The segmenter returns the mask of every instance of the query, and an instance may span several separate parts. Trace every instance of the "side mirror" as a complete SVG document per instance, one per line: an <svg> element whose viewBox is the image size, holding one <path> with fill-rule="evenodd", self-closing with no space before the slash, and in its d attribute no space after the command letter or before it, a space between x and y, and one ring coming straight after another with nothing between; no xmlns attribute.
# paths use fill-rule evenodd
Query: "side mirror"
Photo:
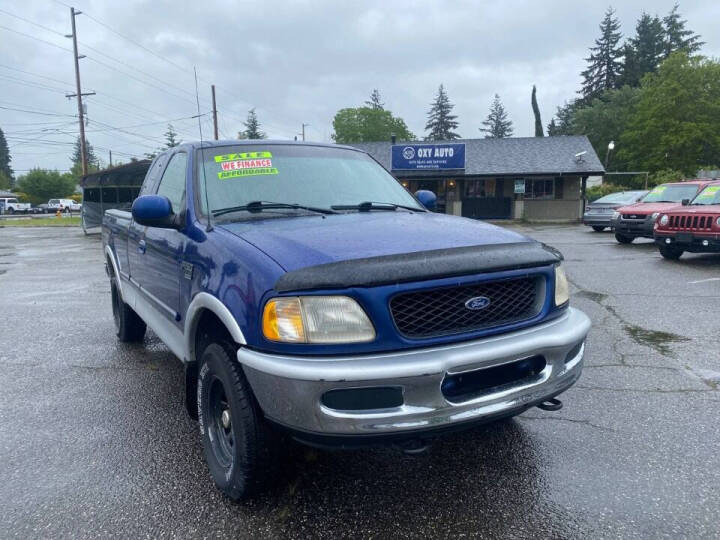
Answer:
<svg viewBox="0 0 720 540"><path fill-rule="evenodd" d="M682 205L684 206L688 206L690 203L690 199L682 199Z"/></svg>
<svg viewBox="0 0 720 540"><path fill-rule="evenodd" d="M436 207L437 197L432 191L428 190L419 190L415 192L415 196L422 204L427 210L432 210Z"/></svg>
<svg viewBox="0 0 720 540"><path fill-rule="evenodd" d="M132 214L134 221L141 225L146 226L164 228L176 228L176 222L171 203L167 197L158 195L145 195L135 199L132 205Z"/></svg>

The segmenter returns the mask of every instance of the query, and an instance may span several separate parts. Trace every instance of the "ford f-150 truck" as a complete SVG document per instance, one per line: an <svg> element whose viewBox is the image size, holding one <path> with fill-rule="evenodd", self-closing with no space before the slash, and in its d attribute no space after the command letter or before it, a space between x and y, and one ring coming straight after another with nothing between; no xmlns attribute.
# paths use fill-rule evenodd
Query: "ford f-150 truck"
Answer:
<svg viewBox="0 0 720 540"><path fill-rule="evenodd" d="M234 500L264 487L281 439L288 436L309 444L340 447L393 442L408 451L420 450L428 439L442 433L517 414L535 405L552 411L563 404L555 398L580 377L590 320L569 304L568 284L559 251L518 234L482 222L428 212L434 195L426 191L415 197L366 153L344 146L267 141L185 143L155 158L131 211L108 210L104 216L103 239L117 337L122 341L141 341L148 325L185 365L185 400L189 413L197 418L209 470L218 488Z"/></svg>
<svg viewBox="0 0 720 540"><path fill-rule="evenodd" d="M682 182L663 184L655 187L638 203L619 208L612 214L611 225L618 243L627 244L632 243L637 237L653 238L654 225L660 213L681 205L683 200L691 201L701 189L711 181L710 179L697 179Z"/></svg>
<svg viewBox="0 0 720 540"><path fill-rule="evenodd" d="M688 204L661 214L655 225L655 241L662 256L667 259L674 260L679 259L684 252L705 253L720 252L720 182L713 182L707 186Z"/></svg>

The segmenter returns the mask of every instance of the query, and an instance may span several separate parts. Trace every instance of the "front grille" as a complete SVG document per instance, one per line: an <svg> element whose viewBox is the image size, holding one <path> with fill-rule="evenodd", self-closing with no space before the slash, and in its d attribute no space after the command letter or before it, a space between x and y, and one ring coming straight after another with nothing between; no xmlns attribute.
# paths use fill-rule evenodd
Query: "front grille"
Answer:
<svg viewBox="0 0 720 540"><path fill-rule="evenodd" d="M647 217L647 215L635 214L622 214L622 219L625 220L637 220L644 221Z"/></svg>
<svg viewBox="0 0 720 540"><path fill-rule="evenodd" d="M712 227L713 215L700 215L695 214L691 215L669 215L669 227L676 229L703 230L710 230Z"/></svg>
<svg viewBox="0 0 720 540"><path fill-rule="evenodd" d="M495 327L530 319L540 312L544 299L544 277L535 276L503 280L463 286L418 291L396 295L390 300L390 308L393 319L401 334L409 338L423 338L453 334ZM485 307L475 310L466 307L466 302L477 297L483 297L489 301Z"/></svg>

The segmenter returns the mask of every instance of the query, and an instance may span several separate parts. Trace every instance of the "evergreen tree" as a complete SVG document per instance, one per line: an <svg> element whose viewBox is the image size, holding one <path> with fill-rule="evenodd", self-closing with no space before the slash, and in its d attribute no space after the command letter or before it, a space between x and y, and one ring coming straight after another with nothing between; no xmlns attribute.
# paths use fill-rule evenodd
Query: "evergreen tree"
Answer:
<svg viewBox="0 0 720 540"><path fill-rule="evenodd" d="M620 57L622 56L622 49L618 44L621 38L620 24L612 8L608 8L600 27L601 34L600 38L595 40L595 46L590 48L590 55L586 60L589 66L581 74L583 78L581 93L584 101L588 103L604 91L616 87L621 69Z"/></svg>
<svg viewBox="0 0 720 540"><path fill-rule="evenodd" d="M553 117L550 122L547 126L547 130L548 136L555 136L561 134L557 131L559 131L558 127L555 121L555 118Z"/></svg>
<svg viewBox="0 0 720 540"><path fill-rule="evenodd" d="M643 13L637 22L635 36L629 39L624 48L624 58L622 72L618 86L627 85L635 87L639 86L642 76L650 72L655 72L659 63L662 58L665 45L665 33L662 22L658 17Z"/></svg>
<svg viewBox="0 0 720 540"><path fill-rule="evenodd" d="M248 111L247 120L243 123L246 129L241 133L244 139L266 139L266 134L260 130L260 125L254 107Z"/></svg>
<svg viewBox="0 0 720 540"><path fill-rule="evenodd" d="M531 97L531 103L535 119L535 137L544 137L543 129L539 107L537 102L536 93L536 87L537 86L533 85Z"/></svg>
<svg viewBox="0 0 720 540"><path fill-rule="evenodd" d="M170 149L179 145L181 141L177 137L178 135L174 128L172 124L168 124L168 128L164 135L166 140L164 150Z"/></svg>
<svg viewBox="0 0 720 540"><path fill-rule="evenodd" d="M8 146L2 129L0 129L0 173L3 173L7 179L10 183L12 185L14 177L13 171L10 165L11 159Z"/></svg>
<svg viewBox="0 0 720 540"><path fill-rule="evenodd" d="M682 20L678 11L679 5L676 3L668 15L663 18L663 22L665 37L664 58L666 58L675 51L684 50L689 54L696 53L705 43L700 41L700 36L689 30L685 29L686 20Z"/></svg>
<svg viewBox="0 0 720 540"><path fill-rule="evenodd" d="M365 105L373 109L377 109L382 110L384 109L384 104L381 99L378 89L374 89L371 94L369 100L365 101Z"/></svg>
<svg viewBox="0 0 720 540"><path fill-rule="evenodd" d="M424 130L429 131L424 140L453 140L461 137L453 131L458 128L457 116L451 114L454 105L450 103L449 99L442 83L438 88L438 93L428 113L428 119Z"/></svg>
<svg viewBox="0 0 720 540"><path fill-rule="evenodd" d="M575 114L581 107L581 100L574 100L570 102L565 102L563 106L557 107L556 115L548 126L548 135L552 136L565 135L573 135L573 121Z"/></svg>
<svg viewBox="0 0 720 540"><path fill-rule="evenodd" d="M486 120L482 122L485 128L480 128L481 132L486 133L485 138L504 138L512 136L513 132L512 122L507 118L507 114L501 102L499 94L495 94L493 102Z"/></svg>
<svg viewBox="0 0 720 540"><path fill-rule="evenodd" d="M71 157L71 164L70 174L74 177L76 182L79 182L82 176L82 167L81 144L79 135L76 139ZM98 171L100 167L100 160L96 155L93 147L90 142L86 139L87 167L88 172Z"/></svg>

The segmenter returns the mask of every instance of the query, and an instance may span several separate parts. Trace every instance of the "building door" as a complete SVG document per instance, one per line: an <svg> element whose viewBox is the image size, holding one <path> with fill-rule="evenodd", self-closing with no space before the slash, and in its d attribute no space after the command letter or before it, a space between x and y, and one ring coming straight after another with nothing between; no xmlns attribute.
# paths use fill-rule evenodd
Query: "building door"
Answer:
<svg viewBox="0 0 720 540"><path fill-rule="evenodd" d="M477 219L506 219L512 217L512 198L503 196L504 190L504 181L500 179L488 178L490 179L466 179L463 193L462 206L462 216Z"/></svg>

